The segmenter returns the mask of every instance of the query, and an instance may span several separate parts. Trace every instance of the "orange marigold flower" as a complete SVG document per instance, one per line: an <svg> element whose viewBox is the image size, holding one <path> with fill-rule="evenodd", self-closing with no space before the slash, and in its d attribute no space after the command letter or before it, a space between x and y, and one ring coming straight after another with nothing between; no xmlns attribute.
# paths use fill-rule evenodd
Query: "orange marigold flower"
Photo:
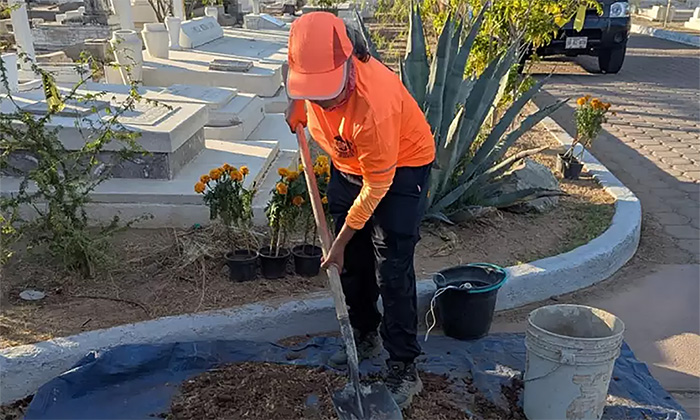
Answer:
<svg viewBox="0 0 700 420"><path fill-rule="evenodd" d="M604 103L603 105L606 111L610 109L611 105L611 103Z"/></svg>
<svg viewBox="0 0 700 420"><path fill-rule="evenodd" d="M286 177L288 176L290 171L286 168L282 167L278 169L278 174L282 177Z"/></svg>
<svg viewBox="0 0 700 420"><path fill-rule="evenodd" d="M206 187L204 182L197 182L194 186L194 191L197 193L202 193L204 192Z"/></svg>
<svg viewBox="0 0 700 420"><path fill-rule="evenodd" d="M577 105L582 106L586 104L587 102L586 98L584 97L579 97L577 101Z"/></svg>
<svg viewBox="0 0 700 420"><path fill-rule="evenodd" d="M222 171L229 172L231 170L232 166L230 164L226 163L221 167Z"/></svg>
<svg viewBox="0 0 700 420"><path fill-rule="evenodd" d="M200 182L205 184L209 182L211 179L209 175L202 175L200 178Z"/></svg>
<svg viewBox="0 0 700 420"><path fill-rule="evenodd" d="M292 182L298 179L299 177L299 173L295 171L290 171L288 175L287 176L287 181Z"/></svg>
<svg viewBox="0 0 700 420"><path fill-rule="evenodd" d="M288 190L288 189L287 185L281 182L278 182L276 186L276 190L279 194L283 195L287 194Z"/></svg>
<svg viewBox="0 0 700 420"><path fill-rule="evenodd" d="M215 168L210 171L209 175L212 180L217 180L221 177L222 173L222 172L220 168Z"/></svg>
<svg viewBox="0 0 700 420"><path fill-rule="evenodd" d="M246 166L241 166L239 170L242 175L245 176L249 174L249 168Z"/></svg>
<svg viewBox="0 0 700 420"><path fill-rule="evenodd" d="M239 171L238 169L234 167L230 167L227 172L232 178L236 176L235 175L239 173Z"/></svg>
<svg viewBox="0 0 700 420"><path fill-rule="evenodd" d="M316 159L316 163L322 166L328 165L329 161L328 157L324 155L319 155Z"/></svg>
<svg viewBox="0 0 700 420"><path fill-rule="evenodd" d="M231 175L232 180L237 181L241 181L243 180L243 176L241 172L237 171L235 172L231 172L230 177Z"/></svg>
<svg viewBox="0 0 700 420"><path fill-rule="evenodd" d="M328 203L328 199L327 196L323 196L325 197L322 197L321 201L323 204L327 204Z"/></svg>
<svg viewBox="0 0 700 420"><path fill-rule="evenodd" d="M304 202L304 199L300 196L295 196L292 200L293 205L297 206L297 207L301 206Z"/></svg>

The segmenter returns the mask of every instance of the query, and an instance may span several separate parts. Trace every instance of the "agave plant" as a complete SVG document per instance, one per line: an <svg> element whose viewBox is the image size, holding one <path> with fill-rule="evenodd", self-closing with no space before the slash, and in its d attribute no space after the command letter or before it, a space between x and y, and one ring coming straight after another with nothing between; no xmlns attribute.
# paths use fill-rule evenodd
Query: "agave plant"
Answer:
<svg viewBox="0 0 700 420"><path fill-rule="evenodd" d="M435 51L429 64L419 5L411 9L409 35L405 58L401 60L399 69L401 80L423 110L434 135L437 153L431 176L426 217L451 222L451 216L470 206L508 207L523 201L561 193L557 191L535 188L505 194L499 193L498 182L519 160L543 150L542 148L527 150L505 159L506 152L522 134L560 107L566 101L559 101L524 118L515 129L509 130L526 104L541 88L543 81L537 83L517 98L502 114L495 124L489 116L495 111L502 94L508 72L518 61L520 55L519 42L513 43L502 56L492 61L480 75L465 78L464 73L471 49L484 17L484 9L476 16L464 37L462 20L449 15L440 34ZM360 26L374 56L377 52L360 19Z"/></svg>

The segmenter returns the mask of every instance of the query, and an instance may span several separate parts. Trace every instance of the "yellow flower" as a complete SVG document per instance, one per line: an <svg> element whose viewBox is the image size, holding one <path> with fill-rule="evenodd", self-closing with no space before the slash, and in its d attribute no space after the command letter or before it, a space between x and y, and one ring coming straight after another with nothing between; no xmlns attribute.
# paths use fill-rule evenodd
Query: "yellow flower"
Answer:
<svg viewBox="0 0 700 420"><path fill-rule="evenodd" d="M286 168L282 167L278 169L278 174L282 177L286 177L288 176L290 171Z"/></svg>
<svg viewBox="0 0 700 420"><path fill-rule="evenodd" d="M229 172L233 167L227 163L225 163L221 168L223 172Z"/></svg>
<svg viewBox="0 0 700 420"><path fill-rule="evenodd" d="M326 165L324 168L324 173L328 176L330 176L330 165Z"/></svg>
<svg viewBox="0 0 700 420"><path fill-rule="evenodd" d="M584 97L580 97L577 101L577 105L582 106L586 104L587 103L587 99Z"/></svg>
<svg viewBox="0 0 700 420"><path fill-rule="evenodd" d="M316 159L316 163L322 166L328 165L329 161L328 157L324 155L319 155Z"/></svg>
<svg viewBox="0 0 700 420"><path fill-rule="evenodd" d="M205 184L209 182L211 179L209 175L202 175L200 178L200 182Z"/></svg>
<svg viewBox="0 0 700 420"><path fill-rule="evenodd" d="M327 196L323 196L321 200L322 204L326 204L328 203L328 199Z"/></svg>
<svg viewBox="0 0 700 420"><path fill-rule="evenodd" d="M300 196L295 196L292 200L293 205L297 206L297 207L301 206L304 202L304 199Z"/></svg>
<svg viewBox="0 0 700 420"><path fill-rule="evenodd" d="M304 167L303 164L299 164L298 166L298 170L299 172L303 172L304 171Z"/></svg>
<svg viewBox="0 0 700 420"><path fill-rule="evenodd" d="M292 182L298 179L299 175L299 173L295 171L290 171L286 178L288 182Z"/></svg>
<svg viewBox="0 0 700 420"><path fill-rule="evenodd" d="M215 168L210 171L209 175L212 180L217 180L221 177L222 173L222 172L220 168Z"/></svg>
<svg viewBox="0 0 700 420"><path fill-rule="evenodd" d="M280 182L276 184L276 189L279 194L283 195L287 194L288 190L288 189L287 185L281 182Z"/></svg>
<svg viewBox="0 0 700 420"><path fill-rule="evenodd" d="M240 173L244 176L248 175L249 173L250 172L248 167L246 166L241 166L239 170L240 170Z"/></svg>
<svg viewBox="0 0 700 420"><path fill-rule="evenodd" d="M197 193L203 193L206 187L204 182L197 182L194 186L194 191Z"/></svg>

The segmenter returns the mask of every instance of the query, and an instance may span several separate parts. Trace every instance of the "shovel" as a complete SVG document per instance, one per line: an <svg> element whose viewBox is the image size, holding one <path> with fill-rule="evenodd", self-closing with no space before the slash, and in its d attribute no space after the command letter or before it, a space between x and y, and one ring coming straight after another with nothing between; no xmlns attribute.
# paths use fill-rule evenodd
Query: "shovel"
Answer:
<svg viewBox="0 0 700 420"><path fill-rule="evenodd" d="M345 344L348 358L348 367L350 379L349 383L344 389L334 392L331 397L338 416L340 420L402 420L402 414L385 385L379 381L366 386L360 385L358 355L345 301L337 266L331 265L327 270L331 290L343 340ZM323 253L326 257L331 249L332 239L325 218L308 145L302 125L298 125L295 129L315 221L318 228Z"/></svg>

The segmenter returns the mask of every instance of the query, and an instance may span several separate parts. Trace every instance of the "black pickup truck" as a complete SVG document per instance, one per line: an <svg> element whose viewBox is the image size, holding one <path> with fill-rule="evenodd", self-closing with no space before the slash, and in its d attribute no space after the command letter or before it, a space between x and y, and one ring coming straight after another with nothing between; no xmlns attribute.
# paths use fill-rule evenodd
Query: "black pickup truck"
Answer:
<svg viewBox="0 0 700 420"><path fill-rule="evenodd" d="M573 27L573 19L561 28L555 39L548 45L539 49L537 53L541 56L559 55L564 54L568 56L588 55L597 56L600 70L605 73L617 73L622 67L626 52L626 47L631 25L629 1L601 0L603 14L599 15L597 10L593 9L587 10L582 30L578 32Z"/></svg>

